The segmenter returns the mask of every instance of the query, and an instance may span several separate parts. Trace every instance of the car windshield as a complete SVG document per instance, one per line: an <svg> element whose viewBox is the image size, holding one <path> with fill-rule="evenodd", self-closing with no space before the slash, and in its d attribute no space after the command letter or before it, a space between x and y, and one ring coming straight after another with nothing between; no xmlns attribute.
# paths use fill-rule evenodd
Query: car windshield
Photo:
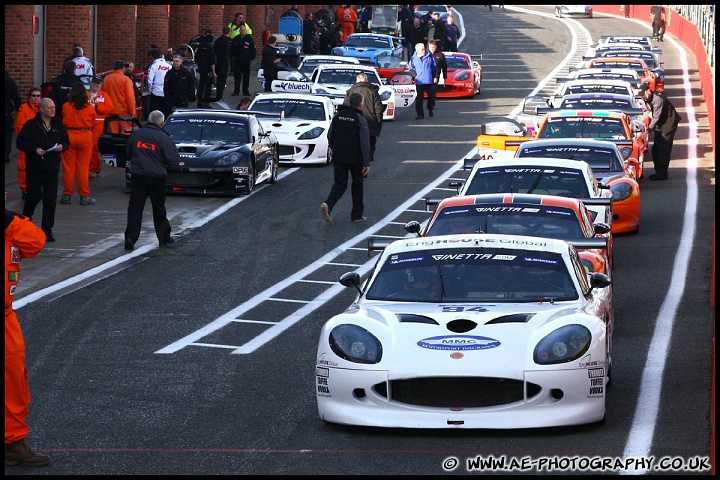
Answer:
<svg viewBox="0 0 720 480"><path fill-rule="evenodd" d="M623 80L633 84L637 83L639 78L636 74L613 72L587 72L578 74L576 78L579 80L602 79Z"/></svg>
<svg viewBox="0 0 720 480"><path fill-rule="evenodd" d="M317 80L317 83L322 84L329 84L352 85L356 83L356 78L359 73L366 73L368 76L369 83L378 83L377 75L376 75L371 72L366 70L348 69L326 69L321 71Z"/></svg>
<svg viewBox="0 0 720 480"><path fill-rule="evenodd" d="M633 57L638 58L643 60L648 68L655 68L659 67L659 63L655 59L654 55L646 53L641 51L635 52L607 52L603 54L603 57L611 58L620 57Z"/></svg>
<svg viewBox="0 0 720 480"><path fill-rule="evenodd" d="M632 60L618 60L611 58L602 58L594 60L592 64L592 68L626 68L636 70L643 70L647 68L643 61L640 60L636 61Z"/></svg>
<svg viewBox="0 0 720 480"><path fill-rule="evenodd" d="M323 104L321 102L304 100L275 98L269 98L267 99L257 99L251 106L250 110L264 112L274 114L279 117L284 113L284 118L288 119L292 118L316 121L320 121L325 119L325 113Z"/></svg>
<svg viewBox="0 0 720 480"><path fill-rule="evenodd" d="M522 146L517 152L516 157L529 157L560 158L584 161L589 164L593 171L597 174L615 172L623 172L624 169L620 159L614 150L606 147L570 146Z"/></svg>
<svg viewBox="0 0 720 480"><path fill-rule="evenodd" d="M171 116L163 127L170 135L175 143L212 143L216 142L231 143L239 143L243 144L248 143L248 128L245 122L241 120L232 120L216 118L202 117L192 117L174 118Z"/></svg>
<svg viewBox="0 0 720 480"><path fill-rule="evenodd" d="M443 303L462 302L505 303L577 300L580 296L561 255L549 252L490 248L481 246L470 248L435 249L424 251L415 250L391 256L381 265L366 293L367 300L401 301Z"/></svg>
<svg viewBox="0 0 720 480"><path fill-rule="evenodd" d="M600 84L585 84L583 85L571 85L567 87L565 94L595 93L599 93L622 94L627 95L632 93L627 86Z"/></svg>
<svg viewBox="0 0 720 480"><path fill-rule="evenodd" d="M579 221L575 211L569 208L549 205L542 205L500 204L496 203L476 204L471 205L450 207L444 208L439 212L428 229L427 236L444 235L466 233L489 233L534 236L568 240L585 238Z"/></svg>
<svg viewBox="0 0 720 480"><path fill-rule="evenodd" d="M615 110L623 110L635 108L635 105L629 99L613 98L567 98L563 99L559 108L568 109Z"/></svg>
<svg viewBox="0 0 720 480"><path fill-rule="evenodd" d="M466 58L459 56L446 56L447 63L448 69L469 69L470 67Z"/></svg>
<svg viewBox="0 0 720 480"><path fill-rule="evenodd" d="M591 116L587 117L551 117L547 119L546 123L542 126L537 138L586 138L620 140L628 139L622 122L620 118L597 116Z"/></svg>
<svg viewBox="0 0 720 480"><path fill-rule="evenodd" d="M479 169L475 172L463 194L468 195L473 195L493 193L529 193L554 195L575 198L590 198L588 187L581 171L577 169L527 166L515 166L517 167L486 168Z"/></svg>
<svg viewBox="0 0 720 480"><path fill-rule="evenodd" d="M392 46L388 39L384 37L370 36L356 36L350 35L342 46L347 47L379 48L391 48Z"/></svg>

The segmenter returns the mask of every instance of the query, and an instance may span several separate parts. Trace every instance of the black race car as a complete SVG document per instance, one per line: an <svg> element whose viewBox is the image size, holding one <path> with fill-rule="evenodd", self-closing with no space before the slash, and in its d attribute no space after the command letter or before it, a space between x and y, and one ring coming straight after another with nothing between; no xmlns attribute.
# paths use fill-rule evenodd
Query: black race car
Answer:
<svg viewBox="0 0 720 480"><path fill-rule="evenodd" d="M193 194L222 195L250 194L256 184L263 182L276 183L278 173L279 147L275 134L265 131L255 116L235 110L201 109L179 109L169 116L163 128L173 137L180 154L180 166L168 168L167 184L168 192ZM129 117L110 116L106 118L104 134L100 136L98 144L100 153L105 162L112 166L126 166L126 184L129 188L132 180L126 154L127 141L132 131L140 125Z"/></svg>

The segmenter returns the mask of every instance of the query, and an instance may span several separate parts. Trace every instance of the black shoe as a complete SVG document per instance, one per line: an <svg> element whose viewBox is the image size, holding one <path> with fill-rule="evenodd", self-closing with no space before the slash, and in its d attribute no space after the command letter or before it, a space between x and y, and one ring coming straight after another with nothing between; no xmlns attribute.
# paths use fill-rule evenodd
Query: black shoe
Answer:
<svg viewBox="0 0 720 480"><path fill-rule="evenodd" d="M668 179L668 175L663 173L657 173L650 175L649 178L652 181L664 181Z"/></svg>
<svg viewBox="0 0 720 480"><path fill-rule="evenodd" d="M432 110L429 111L429 116L432 117L434 117L434 114Z"/></svg>
<svg viewBox="0 0 720 480"><path fill-rule="evenodd" d="M252 95L248 92L243 92L243 96L246 96L251 97Z"/></svg>
<svg viewBox="0 0 720 480"><path fill-rule="evenodd" d="M175 244L175 240L172 238L168 239L164 244L160 245L167 248L174 248Z"/></svg>
<svg viewBox="0 0 720 480"><path fill-rule="evenodd" d="M45 231L46 238L46 242L51 242L51 243L56 241L51 232L49 232Z"/></svg>
<svg viewBox="0 0 720 480"><path fill-rule="evenodd" d="M419 115L414 118L417 120L419 120L424 119L424 115Z"/></svg>
<svg viewBox="0 0 720 480"><path fill-rule="evenodd" d="M126 250L133 251L134 249L134 242L131 240L127 238L126 237L124 244L124 249Z"/></svg>

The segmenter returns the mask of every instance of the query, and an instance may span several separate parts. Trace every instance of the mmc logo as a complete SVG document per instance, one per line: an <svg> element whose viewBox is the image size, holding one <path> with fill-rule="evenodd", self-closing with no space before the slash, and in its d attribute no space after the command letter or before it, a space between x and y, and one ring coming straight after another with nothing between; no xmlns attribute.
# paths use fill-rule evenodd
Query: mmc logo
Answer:
<svg viewBox="0 0 720 480"><path fill-rule="evenodd" d="M481 350L499 347L502 343L497 340L486 337L466 335L450 335L446 336L441 336L431 337L420 341L416 344L423 348L437 350L451 350L455 351L466 350Z"/></svg>

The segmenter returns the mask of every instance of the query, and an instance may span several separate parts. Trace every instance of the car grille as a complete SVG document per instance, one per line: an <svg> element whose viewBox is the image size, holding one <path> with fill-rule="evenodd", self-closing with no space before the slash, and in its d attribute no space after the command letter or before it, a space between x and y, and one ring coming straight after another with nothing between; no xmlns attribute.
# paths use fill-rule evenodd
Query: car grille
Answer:
<svg viewBox="0 0 720 480"><path fill-rule="evenodd" d="M513 379L481 377L429 377L421 378L390 381L391 400L411 405L428 407L451 408L471 408L488 407L505 405L531 398L539 393L542 388L538 385ZM374 390L379 394L387 398L387 382L375 384Z"/></svg>
<svg viewBox="0 0 720 480"><path fill-rule="evenodd" d="M280 157L281 156L292 156L296 154L296 148L297 147L280 145L279 150Z"/></svg>

